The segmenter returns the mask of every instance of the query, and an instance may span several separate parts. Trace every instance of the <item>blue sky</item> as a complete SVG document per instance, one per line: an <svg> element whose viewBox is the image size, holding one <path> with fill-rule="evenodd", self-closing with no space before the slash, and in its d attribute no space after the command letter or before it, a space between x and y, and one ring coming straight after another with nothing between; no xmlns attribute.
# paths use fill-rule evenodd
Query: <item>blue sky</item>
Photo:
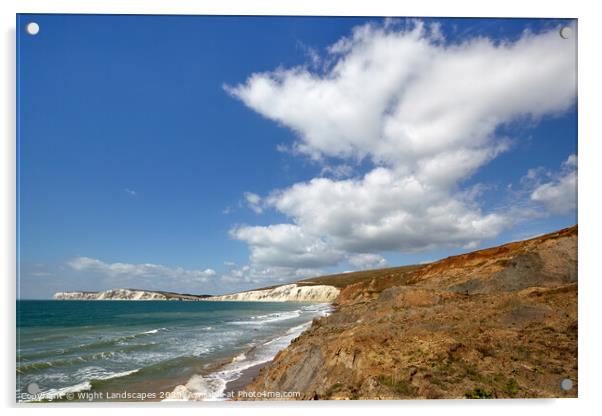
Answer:
<svg viewBox="0 0 602 416"><path fill-rule="evenodd" d="M575 225L577 131L575 38L561 39L557 29L575 24L568 20L322 18L318 17L250 17L22 15L18 17L18 139L20 297L45 298L60 290L99 290L115 287L137 287L197 293L230 292L325 273L421 262ZM28 35L23 28L32 20L41 25L37 36Z"/></svg>

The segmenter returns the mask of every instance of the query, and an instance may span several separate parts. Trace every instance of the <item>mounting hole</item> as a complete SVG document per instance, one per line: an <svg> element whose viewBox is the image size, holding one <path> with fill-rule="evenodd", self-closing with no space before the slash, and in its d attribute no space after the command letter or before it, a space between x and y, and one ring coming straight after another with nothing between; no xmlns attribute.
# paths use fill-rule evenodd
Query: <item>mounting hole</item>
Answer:
<svg viewBox="0 0 602 416"><path fill-rule="evenodd" d="M26 30L28 34L33 36L38 34L40 29L39 24L35 22L31 22L26 25Z"/></svg>
<svg viewBox="0 0 602 416"><path fill-rule="evenodd" d="M568 39L570 38L572 34L572 30L570 27L566 26L560 29L560 36L564 39Z"/></svg>
<svg viewBox="0 0 602 416"><path fill-rule="evenodd" d="M30 394L34 395L40 393L41 390L38 384L36 383L31 383L27 385L27 392Z"/></svg>
<svg viewBox="0 0 602 416"><path fill-rule="evenodd" d="M566 391L571 390L573 387L573 383L571 379L566 378L561 381L561 388Z"/></svg>

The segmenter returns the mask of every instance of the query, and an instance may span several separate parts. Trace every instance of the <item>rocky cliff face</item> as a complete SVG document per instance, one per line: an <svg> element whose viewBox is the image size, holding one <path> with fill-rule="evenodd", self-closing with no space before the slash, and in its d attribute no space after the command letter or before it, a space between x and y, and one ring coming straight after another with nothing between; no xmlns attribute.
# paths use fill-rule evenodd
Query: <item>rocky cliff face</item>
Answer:
<svg viewBox="0 0 602 416"><path fill-rule="evenodd" d="M180 294L169 292L151 291L131 289L110 289L110 290L99 292L59 292L54 294L53 298L56 300L202 300L209 295L194 295Z"/></svg>
<svg viewBox="0 0 602 416"><path fill-rule="evenodd" d="M342 289L337 300L337 312L315 321L311 328L296 339L272 361L244 390L257 392L274 391L299 391L303 399L491 398L516 397L577 397L577 226L529 240L448 258L407 272L394 273L389 270L366 281L351 284ZM573 389L562 390L561 383L566 378L573 382Z"/></svg>
<svg viewBox="0 0 602 416"><path fill-rule="evenodd" d="M306 285L288 284L288 285L218 296L202 295L191 295L168 292L139 290L133 289L113 289L101 292L59 292L54 295L54 299L59 300L182 300L197 301L201 300L214 301L252 301L275 302L333 302L339 294L339 289L333 286L325 285Z"/></svg>
<svg viewBox="0 0 602 416"><path fill-rule="evenodd" d="M272 288L248 291L228 295L216 296L206 299L213 301L254 301L277 302L284 302L288 301L295 302L331 302L336 299L340 291L335 286L323 285L302 286L295 284L290 284Z"/></svg>

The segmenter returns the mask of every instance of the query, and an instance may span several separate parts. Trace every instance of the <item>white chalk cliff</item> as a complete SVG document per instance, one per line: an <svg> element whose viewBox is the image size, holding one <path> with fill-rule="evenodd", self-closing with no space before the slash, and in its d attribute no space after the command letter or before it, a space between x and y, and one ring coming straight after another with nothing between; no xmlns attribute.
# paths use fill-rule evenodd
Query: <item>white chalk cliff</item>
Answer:
<svg viewBox="0 0 602 416"><path fill-rule="evenodd" d="M57 300L200 300L200 298L188 295L182 295L165 292L159 292L142 290L128 289L111 289L100 292L58 292L54 294L53 298Z"/></svg>
<svg viewBox="0 0 602 416"><path fill-rule="evenodd" d="M291 302L331 302L335 300L340 291L336 287L327 285L301 286L294 284L285 285L267 289L254 290L226 295L213 296L205 299L207 301L242 301Z"/></svg>
<svg viewBox="0 0 602 416"><path fill-rule="evenodd" d="M261 289L225 295L210 296L204 295L199 296L166 292L131 289L114 289L98 292L75 291L71 292L58 292L52 297L57 300L158 300L215 301L247 301L280 302L333 302L337 297L340 291L336 287L327 285L316 285L312 286L292 284L289 284L267 289Z"/></svg>

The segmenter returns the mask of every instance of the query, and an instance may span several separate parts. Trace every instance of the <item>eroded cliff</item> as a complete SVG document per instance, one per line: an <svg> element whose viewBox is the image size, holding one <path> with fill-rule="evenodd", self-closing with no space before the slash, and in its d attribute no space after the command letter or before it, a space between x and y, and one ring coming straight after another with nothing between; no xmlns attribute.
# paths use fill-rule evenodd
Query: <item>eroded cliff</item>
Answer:
<svg viewBox="0 0 602 416"><path fill-rule="evenodd" d="M202 300L210 295L197 295L181 294L172 292L154 291L131 289L111 289L106 291L96 292L77 291L71 292L56 292L53 297L56 300L178 300L195 301Z"/></svg>
<svg viewBox="0 0 602 416"><path fill-rule="evenodd" d="M302 286L295 284L288 284L271 288L255 290L226 295L216 296L206 299L213 301L254 301L277 302L284 302L288 301L295 302L333 302L339 294L340 290L333 286L325 285Z"/></svg>
<svg viewBox="0 0 602 416"><path fill-rule="evenodd" d="M225 295L212 296L208 295L192 295L169 292L131 289L114 289L98 292L77 291L73 292L59 292L54 295L54 299L59 300L158 300L215 301L248 301L271 302L331 302L335 300L341 291L337 288L329 285L288 284L280 286Z"/></svg>
<svg viewBox="0 0 602 416"><path fill-rule="evenodd" d="M343 287L337 300L337 311L328 317L316 320L310 328L276 356L244 390L248 392L299 391L302 399L476 398L533 397L577 397L577 226L552 234L449 258L417 268L399 271L388 269L379 275L373 271L370 279ZM574 387L563 391L560 383L569 378Z"/></svg>

